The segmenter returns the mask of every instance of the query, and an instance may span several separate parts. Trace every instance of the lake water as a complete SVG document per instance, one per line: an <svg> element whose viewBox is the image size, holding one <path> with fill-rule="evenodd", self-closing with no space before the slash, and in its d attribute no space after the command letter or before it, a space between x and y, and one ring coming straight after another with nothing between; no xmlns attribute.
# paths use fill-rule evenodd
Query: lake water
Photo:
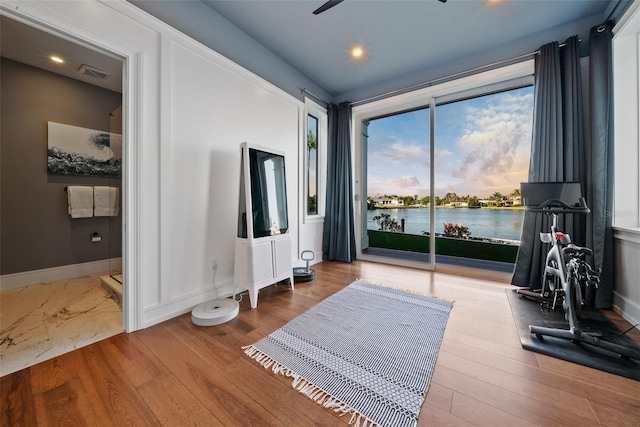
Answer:
<svg viewBox="0 0 640 427"><path fill-rule="evenodd" d="M524 216L524 210L514 209L492 209L482 208L478 209L458 208L436 208L435 233L444 233L443 222L457 223L469 228L470 236L475 237L497 238L520 241L522 223ZM402 208L400 209L376 209L367 211L367 228L373 230L379 230L378 224L371 219L375 216L385 213L398 220L405 219L405 233L420 235L429 230L430 208Z"/></svg>

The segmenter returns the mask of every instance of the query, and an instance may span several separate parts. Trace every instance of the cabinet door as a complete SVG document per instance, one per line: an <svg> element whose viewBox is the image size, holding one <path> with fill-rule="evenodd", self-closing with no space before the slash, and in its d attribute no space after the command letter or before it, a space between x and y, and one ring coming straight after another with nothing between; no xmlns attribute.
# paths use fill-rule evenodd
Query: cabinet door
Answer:
<svg viewBox="0 0 640 427"><path fill-rule="evenodd" d="M291 245L290 239L288 237L273 241L273 264L274 272L276 277L284 276L290 276L292 268Z"/></svg>
<svg viewBox="0 0 640 427"><path fill-rule="evenodd" d="M255 243L249 246L250 259L248 261L248 268L250 268L252 272L252 276L249 280L250 284L254 284L269 280L273 278L272 249L271 242L267 241L256 244Z"/></svg>

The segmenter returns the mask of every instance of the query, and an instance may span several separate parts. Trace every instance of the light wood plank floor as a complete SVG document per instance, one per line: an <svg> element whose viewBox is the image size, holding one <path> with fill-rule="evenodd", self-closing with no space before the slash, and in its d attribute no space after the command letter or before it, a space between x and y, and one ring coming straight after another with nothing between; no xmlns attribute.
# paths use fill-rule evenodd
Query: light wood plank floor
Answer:
<svg viewBox="0 0 640 427"><path fill-rule="evenodd" d="M192 325L188 314L132 334L121 334L6 376L1 379L1 424L8 426L84 425L247 426L346 426L348 420L320 407L292 389L290 379L272 374L244 355L241 347L254 342L358 278L372 282L455 300L433 378L419 418L418 426L511 426L587 426L591 425L640 426L640 382L522 350L504 290L507 285L481 280L359 261L353 263L324 262L314 266L317 276L315 282L297 285L293 293L288 286L273 286L261 291L257 310L250 310L248 298L242 300L240 316L226 324L205 328Z"/></svg>

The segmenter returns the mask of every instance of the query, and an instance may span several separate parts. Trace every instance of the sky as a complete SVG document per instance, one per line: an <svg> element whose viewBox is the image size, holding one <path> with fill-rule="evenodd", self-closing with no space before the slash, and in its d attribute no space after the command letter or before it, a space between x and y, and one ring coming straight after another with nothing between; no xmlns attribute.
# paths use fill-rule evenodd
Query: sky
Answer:
<svg viewBox="0 0 640 427"><path fill-rule="evenodd" d="M499 192L507 196L527 180L530 154L533 99L533 86L437 106L435 117L435 195L442 197L449 192L483 198ZM421 197L429 195L429 109L424 109L372 120L368 129L368 196L373 197L385 195L417 195Z"/></svg>

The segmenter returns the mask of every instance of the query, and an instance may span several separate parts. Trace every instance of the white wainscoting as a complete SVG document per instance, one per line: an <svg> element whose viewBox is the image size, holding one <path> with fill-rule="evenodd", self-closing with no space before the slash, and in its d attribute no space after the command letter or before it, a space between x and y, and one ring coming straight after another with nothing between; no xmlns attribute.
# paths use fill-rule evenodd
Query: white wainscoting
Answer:
<svg viewBox="0 0 640 427"><path fill-rule="evenodd" d="M299 126L305 104L280 89L125 1L98 1L66 2L3 0L0 7L5 14L36 26L43 25L94 46L99 46L125 59L125 69L123 141L125 146L123 161L123 212L125 229L123 253L127 286L124 291L125 330L129 332L152 325L187 311L212 297L213 263L217 264L216 283L232 284L239 184L239 143L246 141L285 152L287 173L292 259L297 259L301 248L319 250L321 227L311 226L299 240L298 199L299 152L305 141Z"/></svg>
<svg viewBox="0 0 640 427"><path fill-rule="evenodd" d="M55 267L24 272L9 274L0 276L0 291L28 286L36 284L49 282L77 277L103 274L107 274L111 271L115 270L122 271L122 257L115 258Z"/></svg>
<svg viewBox="0 0 640 427"><path fill-rule="evenodd" d="M615 227L614 232L615 276L614 299L614 310L633 325L640 323L640 262L640 228L627 228Z"/></svg>

